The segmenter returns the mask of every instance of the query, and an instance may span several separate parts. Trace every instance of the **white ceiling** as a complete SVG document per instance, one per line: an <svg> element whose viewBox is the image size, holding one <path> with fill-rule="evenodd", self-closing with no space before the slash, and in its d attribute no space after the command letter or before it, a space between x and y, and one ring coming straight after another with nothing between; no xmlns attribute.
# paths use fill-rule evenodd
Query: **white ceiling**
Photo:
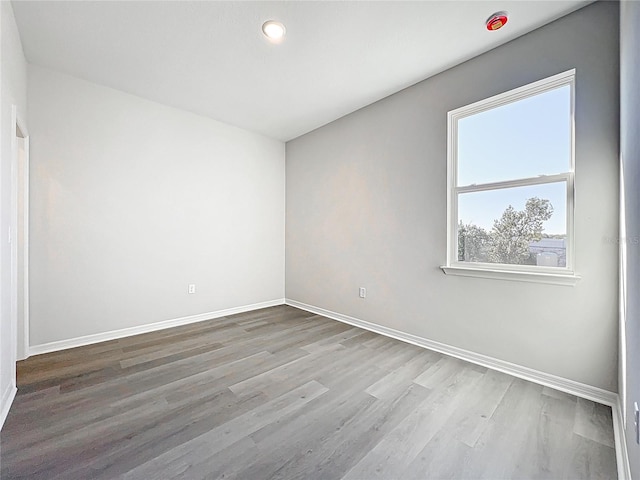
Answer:
<svg viewBox="0 0 640 480"><path fill-rule="evenodd" d="M176 1L70 1L14 1L13 6L27 61L169 105L181 108L281 140L289 140L548 23L591 2L571 0L536 1L524 0L319 2L311 1L232 2ZM270 44L261 33L261 24L271 18L285 23L287 31L285 41L278 45ZM502 30L488 33L483 24L488 16L497 10L509 10L510 20Z"/></svg>

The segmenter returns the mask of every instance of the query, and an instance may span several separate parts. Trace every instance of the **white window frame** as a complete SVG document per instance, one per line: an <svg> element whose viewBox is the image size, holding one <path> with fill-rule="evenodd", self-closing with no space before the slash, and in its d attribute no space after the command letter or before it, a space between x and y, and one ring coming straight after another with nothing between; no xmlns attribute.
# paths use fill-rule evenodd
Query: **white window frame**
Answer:
<svg viewBox="0 0 640 480"><path fill-rule="evenodd" d="M574 285L580 277L575 272L574 198L575 190L575 157L575 123L574 119L575 91L575 69L567 71L448 112L447 222L447 264L441 267L446 274L520 281L527 281L565 285ZM566 85L570 86L570 148L569 171L560 174L546 175L480 184L458 186L457 182L458 158L458 121L463 118L537 95ZM458 261L458 195L465 193L485 191L562 182L566 182L566 219L567 245L566 267L547 267L531 265L500 264Z"/></svg>

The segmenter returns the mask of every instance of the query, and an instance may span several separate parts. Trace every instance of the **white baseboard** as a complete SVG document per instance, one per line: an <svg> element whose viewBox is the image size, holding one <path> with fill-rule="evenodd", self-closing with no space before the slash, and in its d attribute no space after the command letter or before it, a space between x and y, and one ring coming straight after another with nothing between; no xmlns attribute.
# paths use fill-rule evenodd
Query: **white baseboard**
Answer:
<svg viewBox="0 0 640 480"><path fill-rule="evenodd" d="M619 480L632 480L630 467L626 440L622 405L620 397L618 396L617 402L612 408L613 425L617 467Z"/></svg>
<svg viewBox="0 0 640 480"><path fill-rule="evenodd" d="M627 450L619 396L616 393L578 382L484 355L403 332L314 306L286 298L285 304L320 315L424 348L435 351L536 383L611 407L614 431L614 436L618 476L619 480L631 480L631 476Z"/></svg>
<svg viewBox="0 0 640 480"><path fill-rule="evenodd" d="M617 394L609 391L533 369L442 343L348 316L286 298L285 304L295 307L355 326L428 349L442 353L520 378L603 404L613 407L617 402Z"/></svg>
<svg viewBox="0 0 640 480"><path fill-rule="evenodd" d="M122 329L84 336L65 340L46 343L29 347L29 355L35 355L53 352L126 337L193 323L204 321L250 311L284 304L284 299L278 299L269 301L237 307L211 312L189 316Z"/></svg>
<svg viewBox="0 0 640 480"><path fill-rule="evenodd" d="M17 391L16 387L12 382L7 388L3 394L0 405L0 430L1 430L8 415L9 411L11 407Z"/></svg>

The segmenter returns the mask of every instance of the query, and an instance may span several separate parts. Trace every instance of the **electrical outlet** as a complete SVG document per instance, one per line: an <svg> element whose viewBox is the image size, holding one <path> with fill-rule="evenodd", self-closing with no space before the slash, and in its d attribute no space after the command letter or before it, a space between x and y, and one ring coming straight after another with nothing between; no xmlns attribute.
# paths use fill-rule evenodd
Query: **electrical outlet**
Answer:
<svg viewBox="0 0 640 480"><path fill-rule="evenodd" d="M637 444L640 444L640 412L639 407L637 402L634 402L634 417L635 435L635 439Z"/></svg>
<svg viewBox="0 0 640 480"><path fill-rule="evenodd" d="M191 294L195 294L196 292L196 285L194 284L189 284L188 287L188 293Z"/></svg>
<svg viewBox="0 0 640 480"><path fill-rule="evenodd" d="M364 299L365 297L366 299L366 288L362 287L360 287L359 290L359 297Z"/></svg>

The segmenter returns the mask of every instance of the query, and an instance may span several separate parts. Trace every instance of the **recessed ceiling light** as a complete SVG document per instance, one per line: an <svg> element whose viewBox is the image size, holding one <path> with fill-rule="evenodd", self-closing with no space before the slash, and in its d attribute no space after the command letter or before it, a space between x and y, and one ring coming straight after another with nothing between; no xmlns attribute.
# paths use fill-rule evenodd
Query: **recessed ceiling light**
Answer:
<svg viewBox="0 0 640 480"><path fill-rule="evenodd" d="M269 20L262 25L262 31L266 37L273 41L280 41L284 36L286 31L284 25L280 22L272 20Z"/></svg>

